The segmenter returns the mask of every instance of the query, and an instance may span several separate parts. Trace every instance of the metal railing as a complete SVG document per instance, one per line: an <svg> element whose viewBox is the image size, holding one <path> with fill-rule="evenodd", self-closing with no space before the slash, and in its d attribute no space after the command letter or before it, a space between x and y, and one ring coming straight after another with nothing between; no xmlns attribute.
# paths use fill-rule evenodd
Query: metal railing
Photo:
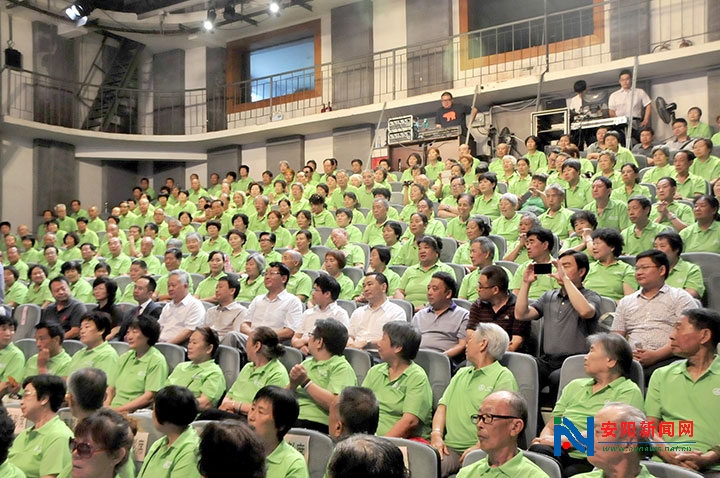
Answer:
<svg viewBox="0 0 720 478"><path fill-rule="evenodd" d="M273 120L295 118L317 113L330 102L333 109L348 108L415 96L421 94L528 76L538 76L544 71L557 71L603 64L611 61L720 39L720 28L709 19L711 9L720 10L715 0L597 0L590 5L450 37L446 40L376 52L372 55L343 62L327 63L263 78L229 84L209 85L205 88L177 91L114 89L122 101L108 131L131 134L191 134L264 124ZM82 129L93 100L107 87L64 81L26 70L5 69L2 74L2 114L48 124Z"/></svg>

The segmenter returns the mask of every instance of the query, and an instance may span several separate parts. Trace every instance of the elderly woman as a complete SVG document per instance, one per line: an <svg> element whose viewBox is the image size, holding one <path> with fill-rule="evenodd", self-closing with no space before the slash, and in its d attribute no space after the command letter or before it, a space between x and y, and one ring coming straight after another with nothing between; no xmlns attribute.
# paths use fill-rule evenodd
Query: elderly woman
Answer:
<svg viewBox="0 0 720 478"><path fill-rule="evenodd" d="M298 400L300 411L296 426L315 430L328 434L329 409L344 387L357 385L357 379L354 371L343 355L344 350L348 340L348 331L344 324L334 319L321 319L316 321L315 326L307 346L311 357L307 359L301 364L293 366L289 373L290 381L286 388L295 392Z"/></svg>
<svg viewBox="0 0 720 478"><path fill-rule="evenodd" d="M599 228L590 234L591 242L587 242L595 261L591 263L584 281L585 288L593 290L602 296L618 301L624 296L634 293L638 288L634 268L623 261L617 259L622 253L624 242L619 232L610 228Z"/></svg>
<svg viewBox="0 0 720 478"><path fill-rule="evenodd" d="M111 370L105 401L105 406L110 407L120 412L132 412L141 408L148 408L152 403L157 392L166 382L168 375L168 367L166 359L160 351L155 347L160 335L160 326L157 321L145 316L140 316L133 319L128 326L125 339L129 346L130 350L120 356L117 368Z"/></svg>
<svg viewBox="0 0 720 478"><path fill-rule="evenodd" d="M508 242L506 255L505 255L502 260L515 262L519 264L522 264L529 261L526 244L526 236L529 231L534 228L541 227L540 221L536 215L531 212L522 211L517 213L520 218L518 229L519 236L516 241Z"/></svg>
<svg viewBox="0 0 720 478"><path fill-rule="evenodd" d="M394 295L395 298L409 300L415 307L416 311L420 309L426 302L427 298L427 287L434 273L440 271L449 273L455 279L455 274L453 268L439 261L439 257L442 247L442 243L441 239L435 236L423 236L417 240L418 256L419 263L409 267L404 273L401 279L399 286Z"/></svg>
<svg viewBox="0 0 720 478"><path fill-rule="evenodd" d="M83 419L75 428L75 438L70 441L70 448L72 455L71 469L65 471L64 476L75 478L111 478L119 476L119 472L131 458L131 453L134 437L130 423L120 414L110 409L102 409Z"/></svg>
<svg viewBox="0 0 720 478"><path fill-rule="evenodd" d="M481 322L469 338L466 345L466 354L469 365L458 370L440 400L432 422L431 444L441 456L441 476L447 476L457 472L468 449L475 449L477 442L477 428L466 418L476 413L485 397L495 391L503 390L518 391L518 386L512 373L498 362L507 351L509 344L508 334L498 324Z"/></svg>
<svg viewBox="0 0 720 478"><path fill-rule="evenodd" d="M285 367L278 359L285 353L285 349L280 343L276 332L268 327L261 326L254 329L248 338L245 348L249 361L241 370L237 379L225 396L217 410L207 410L200 415L199 419L210 419L214 420L226 418L241 419L245 420L249 412L255 395L260 388L269 385L285 387L290 383L288 373Z"/></svg>
<svg viewBox="0 0 720 478"><path fill-rule="evenodd" d="M302 478L309 478L309 474L304 456L283 439L295 423L299 413L299 408L297 400L291 391L275 386L265 386L258 391L254 398L248 417L248 423L250 427L258 436L263 446L266 460L267 477Z"/></svg>
<svg viewBox="0 0 720 478"><path fill-rule="evenodd" d="M310 270L320 270L321 264L319 257L311 250L312 232L305 230L300 230L295 235L295 250L303 256L303 268Z"/></svg>
<svg viewBox="0 0 720 478"><path fill-rule="evenodd" d="M202 431L199 449L199 457L198 469L204 478L224 478L228 476L228 470L242 470L242 476L248 478L265 478L265 459L263 447L259 437L246 425L237 421L227 420L228 421L210 423Z"/></svg>
<svg viewBox="0 0 720 478"><path fill-rule="evenodd" d="M158 391L154 401L153 417L156 429L164 436L152 444L146 454L142 467L136 478L169 478L173 477L194 478L200 478L197 465L197 458L196 454L199 443L199 438L194 428L190 425L196 417L198 410L197 403L193 392L182 386L169 385Z"/></svg>
<svg viewBox="0 0 720 478"><path fill-rule="evenodd" d="M472 264L470 256L470 245L473 240L482 236L487 237L492 231L492 227L490 219L486 216L480 215L469 217L466 226L466 235L468 240L457 249L453 257L453 263L458 264ZM493 260L498 260L497 249Z"/></svg>
<svg viewBox="0 0 720 478"><path fill-rule="evenodd" d="M309 197L310 208L312 216L313 225L317 227L323 226L324 227L337 227L337 224L333 215L327 209L325 198L317 194L314 194Z"/></svg>
<svg viewBox="0 0 720 478"><path fill-rule="evenodd" d="M383 335L378 344L378 353L384 362L371 368L364 379L362 386L371 389L375 394L380 404L380 415L377 435L406 438L421 437L427 438L430 427L433 401L431 388L425 371L413 361L417 354L421 340L421 332L408 322L392 321L383 325Z"/></svg>
<svg viewBox="0 0 720 478"><path fill-rule="evenodd" d="M50 290L49 281L47 274L47 270L44 265L37 264L29 266L28 273L28 278L30 282L24 303L37 305L44 309L48 305L55 301Z"/></svg>
<svg viewBox="0 0 720 478"><path fill-rule="evenodd" d="M719 205L718 199L710 195L702 195L694 199L694 206L693 210L696 222L687 226L680 231L680 235L683 239L685 252L703 252L720 253L720 224L718 224L720 217L718 213Z"/></svg>
<svg viewBox="0 0 720 478"><path fill-rule="evenodd" d="M252 253L247 259L245 265L245 270L246 276L240 280L240 291L236 299L238 301L251 301L257 296L267 293L264 283L263 274L266 264L265 258L260 253Z"/></svg>
<svg viewBox="0 0 720 478"><path fill-rule="evenodd" d="M216 406L226 389L225 375L215 361L218 351L219 341L217 333L214 329L204 326L196 329L190 337L188 344L188 361L179 364L168 377L166 385L177 385L188 388L197 399L199 409L204 410Z"/></svg>
<svg viewBox="0 0 720 478"><path fill-rule="evenodd" d="M500 217L493 221L493 230L495 234L504 237L508 242L513 241L518 239L518 230L521 217L517 212L519 205L519 201L516 195L511 193L506 193L501 195L499 203Z"/></svg>
<svg viewBox="0 0 720 478"><path fill-rule="evenodd" d="M339 298L345 300L351 300L354 292L355 286L352 280L341 271L347 266L346 257L343 251L335 250L329 250L326 255L323 267L325 271L337 281L341 287L341 290Z"/></svg>
<svg viewBox="0 0 720 478"><path fill-rule="evenodd" d="M445 232L445 236L453 238L459 243L468 242L467 232L466 231L467 223L470 217L470 213L474 205L474 196L467 193L461 193L456 199L458 215L448 220L447 226Z"/></svg>
<svg viewBox="0 0 720 478"><path fill-rule="evenodd" d="M652 150L653 166L650 170L646 171L642 179L646 183L657 184L658 181L664 177L676 177L676 172L673 166L669 164L670 150L666 145L657 145Z"/></svg>
<svg viewBox="0 0 720 478"><path fill-rule="evenodd" d="M611 195L611 199L618 200L626 204L632 196L644 196L650 199L651 195L647 186L639 184L639 169L635 164L627 163L620 167L622 183L616 187L615 186Z"/></svg>
<svg viewBox="0 0 720 478"><path fill-rule="evenodd" d="M592 432L585 429L586 417L595 415L607 402L619 402L626 403L641 409L644 403L642 394L637 385L628 378L632 367L632 349L626 340L618 334L612 333L591 335L588 339L591 348L585 358L584 369L589 378L579 378L571 381L562 391L552 413L553 417L562 417L570 419L581 432ZM587 461L586 455L571 447L563 448L561 457L553 457L560 462L566 476L571 476L575 474L589 471L593 468ZM549 420L538 437L533 440L530 450L551 456L553 456L554 440L553 420Z"/></svg>
<svg viewBox="0 0 720 478"><path fill-rule="evenodd" d="M23 416L34 424L18 434L8 454L8 461L23 471L27 477L56 477L71 464L71 456L67 441L74 436L72 432L58 416L57 413L65 398L66 388L62 378L54 375L45 374L25 378L23 385L24 390L21 405L21 409Z"/></svg>
<svg viewBox="0 0 720 478"><path fill-rule="evenodd" d="M113 347L107 342L107 338L111 329L111 323L110 316L106 313L96 309L82 315L80 322L80 340L86 347L76 352L72 357L69 367L69 374L79 369L91 367L102 369L105 373L109 375L116 370L119 358L117 353Z"/></svg>
<svg viewBox="0 0 720 478"><path fill-rule="evenodd" d="M214 250L209 253L208 260L210 271L209 275L197 285L194 296L202 301L208 302L216 304L217 300L215 296L215 290L219 279L226 276L224 268L225 266L225 257L224 253L218 250Z"/></svg>
<svg viewBox="0 0 720 478"><path fill-rule="evenodd" d="M229 255L230 263L233 270L238 273L244 272L246 261L249 255L248 251L244 248L247 238L245 233L236 229L232 229L227 234L226 238L231 248L231 252Z"/></svg>
<svg viewBox="0 0 720 478"><path fill-rule="evenodd" d="M409 234L408 239L402 244L398 253L398 257L397 262L392 262L407 266L417 265L418 261L418 248L417 241L426 235L426 230L430 219L423 213L416 212L411 215L406 233Z"/></svg>
<svg viewBox="0 0 720 478"><path fill-rule="evenodd" d="M574 212L570 218L570 223L573 229L573 233L562 243L561 252L571 249L580 252L584 251L588 256L592 258L592 248L587 246L591 241L591 234L598 227L598 222L594 213L590 211L581 210Z"/></svg>
<svg viewBox="0 0 720 478"><path fill-rule="evenodd" d="M382 235L385 242L385 246L391 250L392 256L389 265L406 265L401 262L403 258L400 253L403 244L399 241L402 234L402 227L400 223L396 221L388 220L384 225L382 229Z"/></svg>

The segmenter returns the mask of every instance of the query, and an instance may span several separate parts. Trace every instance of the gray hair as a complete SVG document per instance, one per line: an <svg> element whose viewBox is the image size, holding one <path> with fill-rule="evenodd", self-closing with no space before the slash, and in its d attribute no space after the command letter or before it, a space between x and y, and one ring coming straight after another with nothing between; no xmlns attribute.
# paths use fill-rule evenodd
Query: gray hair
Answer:
<svg viewBox="0 0 720 478"><path fill-rule="evenodd" d="M664 153L666 157L670 158L670 150L668 146L664 145L658 145L654 147L653 147L651 151L652 156L655 152L659 150L663 152Z"/></svg>
<svg viewBox="0 0 720 478"><path fill-rule="evenodd" d="M489 253L490 257L494 257L496 246L492 240L485 236L481 236L471 240L471 244L475 243L479 243L483 253Z"/></svg>
<svg viewBox="0 0 720 478"><path fill-rule="evenodd" d="M298 262L298 266L301 267L303 263L303 258L302 254L295 250L290 249L284 252L290 254L294 261Z"/></svg>
<svg viewBox="0 0 720 478"><path fill-rule="evenodd" d="M182 227L182 223L176 218L169 218L167 221L168 225L172 224L174 225L178 225L181 227Z"/></svg>
<svg viewBox="0 0 720 478"><path fill-rule="evenodd" d="M557 183L554 183L546 187L546 192L549 190L553 190L557 191L557 193L563 196L567 195L566 194L564 187Z"/></svg>
<svg viewBox="0 0 720 478"><path fill-rule="evenodd" d="M643 411L629 404L620 402L609 402L604 405L601 410L609 408L615 409L619 411L617 418L617 422L623 423L630 423L634 424L636 430L640 430L643 423L647 422L647 416ZM634 439L638 442L642 442L646 440L639 432ZM588 430L588 434L592 431Z"/></svg>
<svg viewBox="0 0 720 478"><path fill-rule="evenodd" d="M599 157L606 156L610 158L613 163L617 163L617 157L615 153L613 151L609 150L604 150L599 153Z"/></svg>
<svg viewBox="0 0 720 478"><path fill-rule="evenodd" d="M103 370L96 368L82 368L75 371L68 377L67 384L68 393L72 396L75 404L84 411L94 411L102 408L107 386L107 375Z"/></svg>
<svg viewBox="0 0 720 478"><path fill-rule="evenodd" d="M389 209L390 205L389 201L387 199L383 198L376 198L375 200L374 198L373 204L376 203L380 203L385 209Z"/></svg>
<svg viewBox="0 0 720 478"><path fill-rule="evenodd" d="M518 211L518 215L519 214L522 216L521 221L526 218L532 221L532 228L541 227L541 222L537 216L537 215L532 212L528 211Z"/></svg>
<svg viewBox="0 0 720 478"><path fill-rule="evenodd" d="M505 193L501 195L500 200L506 200L511 203L514 207L517 207L519 203L518 197L515 194L511 193Z"/></svg>
<svg viewBox="0 0 720 478"><path fill-rule="evenodd" d="M182 249L183 244L182 240L175 238L171 238L167 240L166 245L166 250L173 248Z"/></svg>
<svg viewBox="0 0 720 478"><path fill-rule="evenodd" d="M497 361L501 359L507 351L509 344L509 337L506 331L498 325L494 323L480 322L475 329L475 333L488 341L488 346L487 350L490 356Z"/></svg>
<svg viewBox="0 0 720 478"><path fill-rule="evenodd" d="M177 270L170 271L168 275L168 278L173 276L177 277L180 282L184 285L189 285L189 276L187 272L183 270L179 269L175 269Z"/></svg>
<svg viewBox="0 0 720 478"><path fill-rule="evenodd" d="M505 155L502 159L502 160L506 159L510 159L515 167L516 163L517 165L517 158L516 158L512 155Z"/></svg>
<svg viewBox="0 0 720 478"><path fill-rule="evenodd" d="M191 239L195 239L196 240L201 244L203 243L203 238L199 233L195 232L191 232L186 235L185 240L186 242Z"/></svg>

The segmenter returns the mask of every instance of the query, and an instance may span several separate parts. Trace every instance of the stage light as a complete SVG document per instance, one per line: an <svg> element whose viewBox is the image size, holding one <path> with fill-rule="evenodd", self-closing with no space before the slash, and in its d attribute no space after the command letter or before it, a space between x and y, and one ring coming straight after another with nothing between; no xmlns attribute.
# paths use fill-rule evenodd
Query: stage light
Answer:
<svg viewBox="0 0 720 478"><path fill-rule="evenodd" d="M279 2L275 1L271 1L268 8L270 13L274 15L275 15L279 14L280 10L280 6Z"/></svg>
<svg viewBox="0 0 720 478"><path fill-rule="evenodd" d="M208 11L206 20L203 22L203 26L206 31L212 31L214 27L214 25L216 18L216 13L214 8L210 8Z"/></svg>

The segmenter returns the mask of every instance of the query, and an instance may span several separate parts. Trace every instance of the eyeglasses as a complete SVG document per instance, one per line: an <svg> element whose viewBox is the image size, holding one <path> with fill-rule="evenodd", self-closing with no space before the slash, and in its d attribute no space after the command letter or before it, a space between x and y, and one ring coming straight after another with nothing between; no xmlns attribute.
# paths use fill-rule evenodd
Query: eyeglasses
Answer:
<svg viewBox="0 0 720 478"><path fill-rule="evenodd" d="M485 414L477 414L470 417L473 424L477 424L480 420L485 424L492 424L495 419L518 419L521 417L509 416L505 415Z"/></svg>
<svg viewBox="0 0 720 478"><path fill-rule="evenodd" d="M69 445L70 453L76 452L77 456L80 458L86 459L92 457L96 453L106 450L105 449L93 447L90 443L78 441L74 438L69 438Z"/></svg>
<svg viewBox="0 0 720 478"><path fill-rule="evenodd" d="M654 265L652 266L635 266L634 270L638 270L642 271L654 268L658 268L661 266Z"/></svg>

